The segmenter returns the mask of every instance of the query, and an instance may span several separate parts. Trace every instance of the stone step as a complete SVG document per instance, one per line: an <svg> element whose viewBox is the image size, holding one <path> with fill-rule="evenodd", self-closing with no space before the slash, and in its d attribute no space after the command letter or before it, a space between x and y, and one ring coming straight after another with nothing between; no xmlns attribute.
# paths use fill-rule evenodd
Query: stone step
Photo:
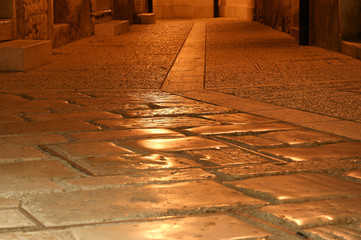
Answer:
<svg viewBox="0 0 361 240"><path fill-rule="evenodd" d="M361 59L361 41L342 41L342 53L349 56L359 59Z"/></svg>
<svg viewBox="0 0 361 240"><path fill-rule="evenodd" d="M139 13L141 14L137 14L136 21L137 24L154 24L156 21L156 17L155 13Z"/></svg>
<svg viewBox="0 0 361 240"><path fill-rule="evenodd" d="M113 20L111 21L105 22L100 24L96 24L94 27L94 34L97 36L115 36L129 31L129 21L127 20Z"/></svg>
<svg viewBox="0 0 361 240"><path fill-rule="evenodd" d="M52 49L51 40L15 40L12 41L0 43L0 71L28 71L42 66L51 62Z"/></svg>

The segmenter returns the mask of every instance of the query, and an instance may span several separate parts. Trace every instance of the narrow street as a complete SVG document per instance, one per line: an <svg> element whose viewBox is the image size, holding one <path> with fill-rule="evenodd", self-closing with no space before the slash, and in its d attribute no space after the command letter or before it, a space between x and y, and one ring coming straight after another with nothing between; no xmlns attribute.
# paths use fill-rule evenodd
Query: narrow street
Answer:
<svg viewBox="0 0 361 240"><path fill-rule="evenodd" d="M196 20L160 20L151 25L132 25L130 32L114 37L90 37L53 49L52 63L26 73L0 73L0 240L78 240L203 239L323 239L361 239L361 61L345 55L310 46L299 46L296 39L258 23L229 19L200 19Z"/></svg>

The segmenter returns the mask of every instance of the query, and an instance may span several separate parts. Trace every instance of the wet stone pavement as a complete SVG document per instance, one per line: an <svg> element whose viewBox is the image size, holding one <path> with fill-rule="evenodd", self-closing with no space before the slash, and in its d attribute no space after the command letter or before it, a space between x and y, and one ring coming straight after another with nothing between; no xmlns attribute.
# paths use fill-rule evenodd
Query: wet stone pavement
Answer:
<svg viewBox="0 0 361 240"><path fill-rule="evenodd" d="M1 93L0 140L0 240L34 239L38 240L123 239L309 239L361 239L361 143L353 139L314 130L293 124L156 90L122 91L118 90L94 91L49 90L41 94L36 91L12 91Z"/></svg>

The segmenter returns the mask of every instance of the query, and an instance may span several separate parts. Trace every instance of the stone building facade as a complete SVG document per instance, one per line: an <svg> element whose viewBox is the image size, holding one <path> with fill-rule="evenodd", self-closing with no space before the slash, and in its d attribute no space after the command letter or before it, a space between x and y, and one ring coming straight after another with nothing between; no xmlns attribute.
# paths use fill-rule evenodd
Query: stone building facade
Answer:
<svg viewBox="0 0 361 240"><path fill-rule="evenodd" d="M52 40L54 47L58 46L68 42L92 35L94 31L94 25L106 21L114 19L125 19L133 23L135 14L148 11L148 0L0 0L0 41L16 39Z"/></svg>
<svg viewBox="0 0 361 240"><path fill-rule="evenodd" d="M342 47L342 41L347 40L356 41L361 40L361 0L256 0L256 20L283 31L287 32L296 37L298 36L299 22L299 11L300 1L309 2L309 36L310 44L326 48L333 50L340 51Z"/></svg>

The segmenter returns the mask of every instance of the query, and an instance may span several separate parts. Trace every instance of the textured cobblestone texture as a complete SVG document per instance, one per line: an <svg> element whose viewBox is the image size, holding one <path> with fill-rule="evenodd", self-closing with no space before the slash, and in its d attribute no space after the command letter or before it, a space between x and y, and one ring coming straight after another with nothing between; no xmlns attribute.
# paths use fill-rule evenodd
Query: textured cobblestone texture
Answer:
<svg viewBox="0 0 361 240"><path fill-rule="evenodd" d="M209 19L207 28L205 85L208 89L184 91L170 86L172 93L159 90L192 25L192 21L162 21L151 26L133 26L131 32L124 37L105 39L91 37L54 50L53 64L28 73L0 73L0 240L52 240L99 239L110 240L122 238L127 239L243 239L298 240L359 239L361 234L361 166L360 125L356 119L358 106L353 101L359 99L357 87L359 62L341 55L312 47L298 48L288 36L254 23L245 23L235 20ZM344 106L324 117L321 106ZM239 93L250 89L260 93L239 97L219 92ZM305 88L306 82L311 86L321 81L323 86L321 93ZM311 95L303 99L300 106L295 100L300 92ZM342 100L331 93L329 101L323 101L329 90L342 95ZM243 29L248 37L240 41L240 34L231 29ZM278 94L279 105L267 95ZM312 72L298 68L298 64L307 65ZM262 91L280 86L280 92ZM285 64L275 72L275 62ZM286 108L289 100L297 109ZM246 42L253 42L251 47L247 47ZM213 34L222 29L222 35ZM317 99L318 106L310 104Z"/></svg>

